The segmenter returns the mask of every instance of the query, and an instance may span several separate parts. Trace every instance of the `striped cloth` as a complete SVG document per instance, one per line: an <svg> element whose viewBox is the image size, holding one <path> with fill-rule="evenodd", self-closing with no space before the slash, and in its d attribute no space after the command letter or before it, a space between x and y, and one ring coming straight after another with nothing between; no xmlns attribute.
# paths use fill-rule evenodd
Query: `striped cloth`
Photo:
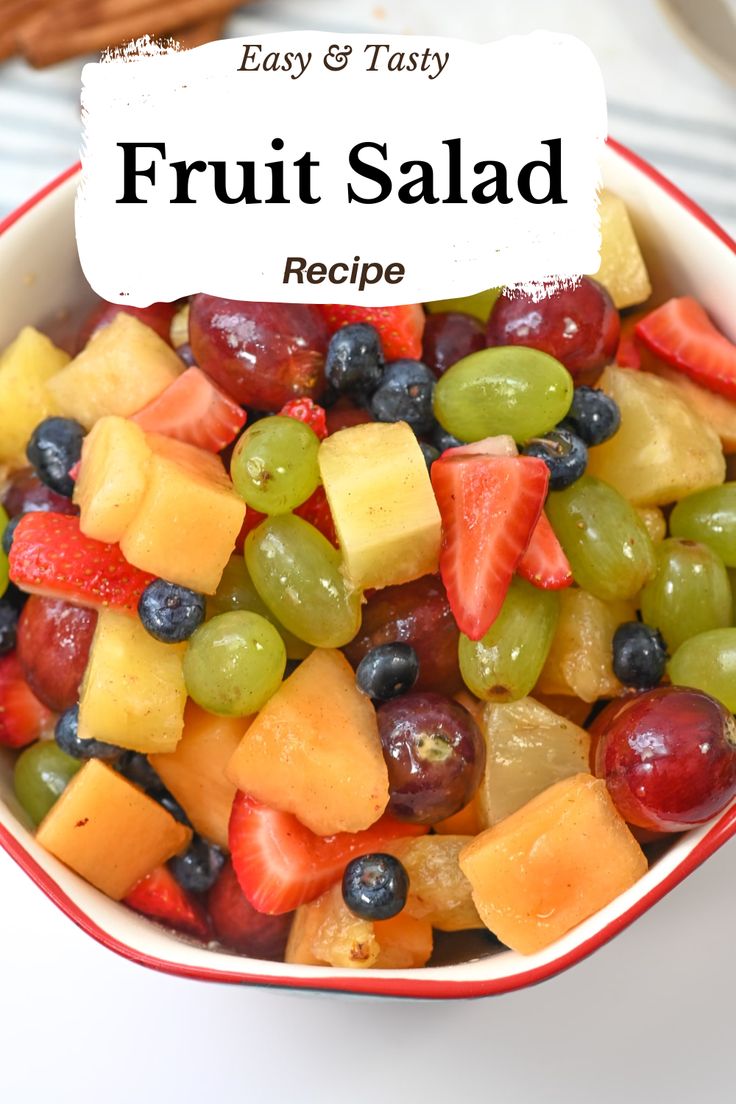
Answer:
<svg viewBox="0 0 736 1104"><path fill-rule="evenodd" d="M227 26L228 36L255 35L286 28L353 32L441 34L483 41L542 27L578 35L592 48L602 67L608 93L610 133L661 170L731 232L736 235L736 93L686 49L663 18L655 0L481 0L321 0L263 0L234 15ZM79 157L79 59L38 72L16 60L0 65L0 218ZM489 120L504 105L488 104Z"/></svg>

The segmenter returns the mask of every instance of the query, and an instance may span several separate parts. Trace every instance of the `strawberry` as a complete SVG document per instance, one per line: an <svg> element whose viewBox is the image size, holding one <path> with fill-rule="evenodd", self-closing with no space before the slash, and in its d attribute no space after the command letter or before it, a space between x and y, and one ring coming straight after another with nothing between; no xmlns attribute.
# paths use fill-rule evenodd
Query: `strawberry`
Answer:
<svg viewBox="0 0 736 1104"><path fill-rule="evenodd" d="M253 908L240 887L231 862L227 861L207 897L207 905L215 936L220 943L240 953L252 957L278 961L283 960L285 948L292 921L292 913L270 916Z"/></svg>
<svg viewBox="0 0 736 1104"><path fill-rule="evenodd" d="M528 545L543 508L549 480L549 470L543 461L532 457L461 454L440 459L432 465L431 479L442 519L442 543L440 555L440 571L452 611L460 630L472 640L480 640L498 616L517 566Z"/></svg>
<svg viewBox="0 0 736 1104"><path fill-rule="evenodd" d="M615 358L615 362L618 366L635 370L641 369L641 352L635 338L632 334L622 334L619 343Z"/></svg>
<svg viewBox="0 0 736 1104"><path fill-rule="evenodd" d="M239 553L243 551L246 539L249 533L268 517L248 506L247 506L243 524L235 542L235 551Z"/></svg>
<svg viewBox="0 0 736 1104"><path fill-rule="evenodd" d="M279 411L280 415L294 418L310 426L321 441L327 436L326 410L310 398L302 397L289 400Z"/></svg>
<svg viewBox="0 0 736 1104"><path fill-rule="evenodd" d="M288 912L317 897L340 879L347 863L356 856L373 851L379 851L395 838L426 834L426 826L401 822L386 814L368 829L355 833L341 833L325 838L316 835L298 821L292 814L272 809L239 791L234 799L229 826L229 842L232 862L241 889L252 906L260 912L275 916Z"/></svg>
<svg viewBox="0 0 736 1104"><path fill-rule="evenodd" d="M635 328L636 337L658 357L706 388L720 393L731 399L736 399L736 346L717 330L700 304L693 297L672 298L639 321Z"/></svg>
<svg viewBox="0 0 736 1104"><path fill-rule="evenodd" d="M54 714L36 698L24 677L20 662L14 652L0 658L0 746L19 748L26 746L38 738L44 730L50 727Z"/></svg>
<svg viewBox="0 0 736 1104"><path fill-rule="evenodd" d="M419 304L391 307L368 307L341 305L322 305L318 307L322 314L331 334L346 325L359 322L367 323L375 327L380 336L385 359L390 361L402 358L421 359L422 351L422 337L425 321L424 311Z"/></svg>
<svg viewBox="0 0 736 1104"><path fill-rule="evenodd" d="M342 397L327 411L326 418L328 435L335 433L341 429L375 421L369 411L357 406L348 398Z"/></svg>
<svg viewBox="0 0 736 1104"><path fill-rule="evenodd" d="M246 421L246 413L233 399L213 383L208 376L197 367L189 367L161 393L131 418L145 431L159 433L212 452L219 452L235 439Z"/></svg>
<svg viewBox="0 0 736 1104"><path fill-rule="evenodd" d="M161 921L171 927L206 941L210 939L210 930L205 909L198 899L179 885L167 866L158 866L133 887L123 900L126 905L138 912Z"/></svg>
<svg viewBox="0 0 736 1104"><path fill-rule="evenodd" d="M15 531L9 559L11 580L23 590L47 597L64 599L78 605L94 608L111 608L136 613L139 598L153 576L128 564L117 545L100 542L84 535L80 529L79 518L50 512L24 514Z"/></svg>
<svg viewBox="0 0 736 1104"><path fill-rule="evenodd" d="M573 580L569 563L546 515L542 512L533 533L529 544L518 565L518 573L532 584L543 589L557 590L570 586Z"/></svg>
<svg viewBox="0 0 736 1104"><path fill-rule="evenodd" d="M339 544L331 512L323 486L319 485L308 499L293 511L320 531L333 546L338 548Z"/></svg>

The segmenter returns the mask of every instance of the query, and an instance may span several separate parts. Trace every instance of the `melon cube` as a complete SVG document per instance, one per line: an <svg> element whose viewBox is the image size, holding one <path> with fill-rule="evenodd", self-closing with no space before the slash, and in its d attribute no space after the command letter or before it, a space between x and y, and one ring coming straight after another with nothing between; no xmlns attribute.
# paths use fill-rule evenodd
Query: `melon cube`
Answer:
<svg viewBox="0 0 736 1104"><path fill-rule="evenodd" d="M68 363L70 358L64 351L54 346L47 336L28 326L21 330L16 338L0 357L0 463L6 463L14 467L21 467L26 464L25 449L32 432L39 422L58 411L48 389L48 381Z"/></svg>
<svg viewBox="0 0 736 1104"><path fill-rule="evenodd" d="M79 734L82 739L93 738L145 753L173 751L181 737L186 696L182 662L186 645L164 644L154 639L143 627L138 619L122 613L100 610L80 693Z"/></svg>
<svg viewBox="0 0 736 1104"><path fill-rule="evenodd" d="M189 700L185 709L183 734L174 752L149 755L149 761L161 778L163 782L185 811L196 831L224 849L228 850L228 825L236 788L228 779L225 772L228 763L241 741L250 723L249 719L218 716L208 713Z"/></svg>
<svg viewBox="0 0 736 1104"><path fill-rule="evenodd" d="M113 769L93 758L77 773L39 826L36 839L43 847L101 891L116 900L122 899L137 882L155 868L186 848L192 838L191 830L177 821L168 811Z"/></svg>
<svg viewBox="0 0 736 1104"><path fill-rule="evenodd" d="M644 302L651 294L651 285L645 264L624 201L618 196L607 190L603 190L600 195L599 208L601 236L601 264L594 277L607 288L617 308L621 309Z"/></svg>
<svg viewBox="0 0 736 1104"><path fill-rule="evenodd" d="M81 352L49 382L48 389L60 413L78 420L89 430L100 417L113 414L125 417L135 413L162 392L184 369L184 364L174 351L155 331L132 315L121 312L108 324L95 333Z"/></svg>
<svg viewBox="0 0 736 1104"><path fill-rule="evenodd" d="M317 835L326 836L345 831L354 832L367 828L381 816L388 802L388 774L382 752L375 710L369 698L358 691L353 670L341 652L316 648L280 687L255 718L228 765L228 777L240 789L276 809L291 812Z"/></svg>
<svg viewBox="0 0 736 1104"><path fill-rule="evenodd" d="M409 581L437 570L441 535L441 520L424 459L415 435L406 423L369 423L347 428L327 438L320 446L319 461L321 475L340 543L346 576L359 588L380 588Z"/></svg>
<svg viewBox="0 0 736 1104"><path fill-rule="evenodd" d="M556 783L520 809L475 838L460 854L460 866L471 883L473 900L486 926L507 946L526 955L542 950L632 886L648 869L643 852L613 804L604 781L587 774L579 774Z"/></svg>
<svg viewBox="0 0 736 1104"><path fill-rule="evenodd" d="M104 542L118 543L135 516L144 495L151 450L140 427L126 419L111 415L100 419L85 439L82 448L81 467L75 486L73 500L80 508L80 528L85 535Z"/></svg>
<svg viewBox="0 0 736 1104"><path fill-rule="evenodd" d="M481 724L486 739L487 753L486 769L478 793L479 808L484 827L490 827L514 812L538 794L561 779L589 770L590 738L586 730L528 696L512 703L488 703L485 707Z"/></svg>

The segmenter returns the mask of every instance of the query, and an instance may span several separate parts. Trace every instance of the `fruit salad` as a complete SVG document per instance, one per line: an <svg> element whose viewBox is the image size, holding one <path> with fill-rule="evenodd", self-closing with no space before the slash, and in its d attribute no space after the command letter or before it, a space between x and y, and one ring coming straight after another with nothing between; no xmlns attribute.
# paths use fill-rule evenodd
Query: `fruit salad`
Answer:
<svg viewBox="0 0 736 1104"><path fill-rule="evenodd" d="M736 483L728 481L736 445L736 349L690 297L653 302L647 271L624 203L603 193L601 269L538 300L500 288L458 300L384 308L239 302L209 295L138 309L102 303L85 322L71 351L27 326L0 357L0 743L12 759L17 811L43 848L102 893L180 935L232 953L310 966L398 970L510 948L524 956L542 950L634 885L670 838L717 815L736 797Z"/></svg>

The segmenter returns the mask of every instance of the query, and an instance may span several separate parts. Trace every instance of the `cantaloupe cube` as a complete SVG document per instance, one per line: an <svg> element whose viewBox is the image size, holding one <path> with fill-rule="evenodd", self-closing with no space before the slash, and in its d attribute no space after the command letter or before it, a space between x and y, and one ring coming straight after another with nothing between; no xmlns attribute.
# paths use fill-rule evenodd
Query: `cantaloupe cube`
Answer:
<svg viewBox="0 0 736 1104"><path fill-rule="evenodd" d="M320 471L339 539L346 575L359 588L379 588L408 581L437 571L441 532L441 520L424 459L415 435L406 423L369 423L351 427L329 437L320 445L319 456Z"/></svg>
<svg viewBox="0 0 736 1104"><path fill-rule="evenodd" d="M48 389L61 414L77 419L89 430L101 416L114 414L125 417L136 412L162 392L184 369L184 364L171 347L152 329L130 314L121 312L108 324L94 334L81 352L49 382Z"/></svg>
<svg viewBox="0 0 736 1104"><path fill-rule="evenodd" d="M154 639L143 627L137 618L107 610L100 610L80 695L79 734L82 739L93 738L145 753L173 751L182 735L186 692L182 668L182 660L186 645L164 644Z"/></svg>
<svg viewBox="0 0 736 1104"><path fill-rule="evenodd" d="M149 761L170 791L185 811L197 832L226 850L228 849L228 822L237 787L226 778L225 769L242 739L250 723L250 719L218 716L208 713L189 700L185 709L183 734L174 752L150 755Z"/></svg>
<svg viewBox="0 0 736 1104"><path fill-rule="evenodd" d="M47 388L47 382L70 361L68 354L55 346L48 337L27 325L0 357L0 462L17 468L26 465L25 448L34 428L45 418L59 412Z"/></svg>
<svg viewBox="0 0 736 1104"><path fill-rule="evenodd" d="M559 782L499 823L476 837L460 854L460 866L472 885L473 900L484 923L507 946L526 955L543 949L629 888L646 872L648 861L612 802L604 781L583 773Z"/></svg>
<svg viewBox="0 0 736 1104"><path fill-rule="evenodd" d="M151 450L140 427L126 419L112 415L100 418L83 442L80 472L75 485L73 500L80 508L80 529L88 536L104 542L118 543L135 516L144 495Z"/></svg>
<svg viewBox="0 0 736 1104"><path fill-rule="evenodd" d="M235 492L219 458L200 449L154 435L147 435L153 451L147 472L146 489L138 510L119 542L125 558L134 566L175 583L209 594L214 593L232 552L245 515L245 504Z"/></svg>
<svg viewBox="0 0 736 1104"><path fill-rule="evenodd" d="M608 366L597 385L616 400L621 412L621 425L616 434L605 443L590 450L588 473L604 480L637 506L666 505L696 491L721 483L725 477L725 463L720 441L716 433L668 380L648 373Z"/></svg>
<svg viewBox="0 0 736 1104"><path fill-rule="evenodd" d="M538 794L561 779L590 770L590 737L586 730L528 696L512 703L488 703L484 708L481 726L486 740L487 754L486 768L478 793L478 801L483 827L490 827L517 810Z"/></svg>
<svg viewBox="0 0 736 1104"><path fill-rule="evenodd" d="M169 812L109 766L92 759L77 773L39 826L36 839L47 850L101 891L117 900L122 899L133 886L153 869L184 849L191 840L191 830L178 822Z"/></svg>
<svg viewBox="0 0 736 1104"><path fill-rule="evenodd" d="M651 285L645 264L624 202L620 197L604 189L600 196L599 211L601 223L601 263L597 272L591 275L607 288L617 308L621 309L644 302L651 294Z"/></svg>
<svg viewBox="0 0 736 1104"><path fill-rule="evenodd" d="M357 689L353 669L340 651L316 648L281 686L255 718L231 760L227 772L231 781L240 789L275 808L292 813L316 834L325 836L344 831L353 832L367 828L381 816L388 802L388 775L381 748L375 711L371 701Z"/></svg>

